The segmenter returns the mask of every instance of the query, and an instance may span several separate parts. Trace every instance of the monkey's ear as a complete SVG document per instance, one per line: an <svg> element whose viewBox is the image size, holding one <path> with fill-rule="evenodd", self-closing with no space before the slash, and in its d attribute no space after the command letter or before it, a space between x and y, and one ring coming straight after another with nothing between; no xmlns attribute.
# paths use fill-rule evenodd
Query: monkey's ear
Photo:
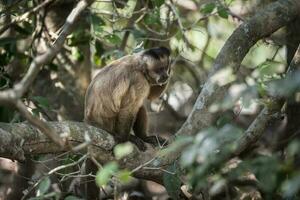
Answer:
<svg viewBox="0 0 300 200"><path fill-rule="evenodd" d="M144 51L143 54L144 55L152 57L156 59L160 59L161 58L170 56L170 50L168 48L164 47L155 47L157 48L152 48Z"/></svg>

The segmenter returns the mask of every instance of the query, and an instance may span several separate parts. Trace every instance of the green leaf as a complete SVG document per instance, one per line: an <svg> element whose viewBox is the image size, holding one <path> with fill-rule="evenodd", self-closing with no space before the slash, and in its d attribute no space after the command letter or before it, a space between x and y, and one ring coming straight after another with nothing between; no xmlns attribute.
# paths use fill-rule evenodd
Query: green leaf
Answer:
<svg viewBox="0 0 300 200"><path fill-rule="evenodd" d="M224 3L227 5L231 4L234 0L224 0Z"/></svg>
<svg viewBox="0 0 300 200"><path fill-rule="evenodd" d="M228 10L223 6L218 6L218 15L223 18L226 19L228 18Z"/></svg>
<svg viewBox="0 0 300 200"><path fill-rule="evenodd" d="M180 161L180 162L183 167L187 167L193 164L196 159L196 158L198 154L198 147L195 145L191 145L193 146L188 147L182 154Z"/></svg>
<svg viewBox="0 0 300 200"><path fill-rule="evenodd" d="M11 44L16 42L18 40L14 37L3 37L5 38L0 38L0 46L3 46L7 44Z"/></svg>
<svg viewBox="0 0 300 200"><path fill-rule="evenodd" d="M106 185L114 173L116 173L118 169L118 164L115 162L111 162L104 165L104 167L102 169L97 172L96 177L96 183L99 187L104 186Z"/></svg>
<svg viewBox="0 0 300 200"><path fill-rule="evenodd" d="M160 13L156 10L154 10L154 11L147 14L146 15L144 19L144 22L148 25L160 24Z"/></svg>
<svg viewBox="0 0 300 200"><path fill-rule="evenodd" d="M174 164L167 168L167 171L169 172L165 172L163 176L163 182L166 189L170 197L175 200L180 199L179 196L180 192L181 182L178 175L178 169L176 165Z"/></svg>
<svg viewBox="0 0 300 200"><path fill-rule="evenodd" d="M70 195L72 196L68 196L63 200L82 200L84 199L74 196Z"/></svg>
<svg viewBox="0 0 300 200"><path fill-rule="evenodd" d="M209 3L205 4L203 8L201 10L204 14L208 14L212 13L212 12L215 8L216 6L214 2Z"/></svg>
<svg viewBox="0 0 300 200"><path fill-rule="evenodd" d="M293 141L290 143L289 144L286 151L288 153L286 153L289 157L293 158L296 157L297 153L300 152L300 141L294 140L296 141Z"/></svg>
<svg viewBox="0 0 300 200"><path fill-rule="evenodd" d="M165 0L153 0L156 7L159 7L164 4Z"/></svg>
<svg viewBox="0 0 300 200"><path fill-rule="evenodd" d="M103 32L103 27L105 24L101 17L97 16L96 14L92 14L90 20L91 18L91 24L93 29L96 34L98 34L102 32Z"/></svg>
<svg viewBox="0 0 300 200"><path fill-rule="evenodd" d="M72 47L72 49L71 50L73 59L75 59L75 60L80 62L84 60L84 55L83 54L78 47Z"/></svg>
<svg viewBox="0 0 300 200"><path fill-rule="evenodd" d="M126 142L126 143L119 144L114 147L114 154L116 158L116 159L120 159L129 154L133 151L133 146L130 142Z"/></svg>
<svg viewBox="0 0 300 200"><path fill-rule="evenodd" d="M37 197L38 196L45 194L48 190L50 188L51 182L49 177L45 177L47 178L44 178L41 182L38 187L37 193Z"/></svg>
<svg viewBox="0 0 300 200"><path fill-rule="evenodd" d="M96 54L99 55L101 55L104 51L105 53L105 51L102 44L99 40L95 40L95 44Z"/></svg>
<svg viewBox="0 0 300 200"><path fill-rule="evenodd" d="M274 156L260 156L250 161L250 167L252 171L255 175L260 184L260 187L267 192L273 192L276 187L276 186L278 179L278 174L280 167L280 162L278 158Z"/></svg>
<svg viewBox="0 0 300 200"><path fill-rule="evenodd" d="M111 35L106 35L104 38L110 43L116 45L121 43L122 41L120 37L115 34L109 34Z"/></svg>
<svg viewBox="0 0 300 200"><path fill-rule="evenodd" d="M132 178L131 176L131 172L127 170L122 170L118 172L116 176L117 176L117 177L121 182L125 183L129 182Z"/></svg>
<svg viewBox="0 0 300 200"><path fill-rule="evenodd" d="M101 66L102 61L101 57L95 54L94 53L93 60L96 66Z"/></svg>
<svg viewBox="0 0 300 200"><path fill-rule="evenodd" d="M293 197L296 197L297 193L299 193L300 187L300 174L299 171L297 175L297 173L292 175L291 178L290 178L283 183L281 190L283 191L284 197L294 199Z"/></svg>
<svg viewBox="0 0 300 200"><path fill-rule="evenodd" d="M44 108L49 108L49 102L47 98L40 96L36 96L32 97L32 100L38 104L40 106Z"/></svg>

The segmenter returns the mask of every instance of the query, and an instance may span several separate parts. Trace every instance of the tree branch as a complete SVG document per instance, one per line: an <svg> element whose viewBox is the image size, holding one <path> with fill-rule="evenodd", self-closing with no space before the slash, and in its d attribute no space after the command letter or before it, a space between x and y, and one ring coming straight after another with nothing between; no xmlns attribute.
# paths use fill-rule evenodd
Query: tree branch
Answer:
<svg viewBox="0 0 300 200"><path fill-rule="evenodd" d="M246 132L236 143L237 148L233 154L233 156L239 155L242 153L258 140L263 134L267 126L270 122L272 120L276 117L276 113L280 112L284 102L281 98L277 97L272 99L271 106L265 106L265 107L256 118L249 127ZM291 62L288 68L287 72L287 76L290 76L295 70L300 68L300 45L299 45Z"/></svg>
<svg viewBox="0 0 300 200"><path fill-rule="evenodd" d="M28 123L0 123L0 157L4 157L21 161L25 159L25 154L33 155L49 153L53 153L53 154L62 152L69 151L69 147L65 146L61 148L57 148L57 145L51 140L47 137L40 131L36 129ZM115 144L113 137L105 131L86 124L85 123L77 122L65 121L67 122L44 122L56 132L64 135L68 143L73 146L81 144L85 142L85 134L88 134L91 140L90 148L97 150L97 153L101 155L100 161L109 160L113 158L110 152ZM85 149L81 149L81 151L85 151L88 149L86 147Z"/></svg>
<svg viewBox="0 0 300 200"><path fill-rule="evenodd" d="M46 0L37 6L28 11L22 15L15 18L9 23L3 26L0 30L0 35L5 32L8 28L27 19L30 15L35 13L53 1L55 0Z"/></svg>
<svg viewBox="0 0 300 200"><path fill-rule="evenodd" d="M279 0L271 4L262 10L261 10L254 16L239 26L228 39L215 60L212 70L210 73L209 77L197 99L192 111L185 123L177 133L177 135L185 135L183 134L191 135L213 124L215 120L218 116L214 113L209 112L210 105L216 100L218 101L224 98L229 85L219 85L215 75L219 75L220 70L230 66L234 72L238 71L242 61L252 46L259 40L268 36L291 21L299 15L300 11L300 1L296 0Z"/></svg>

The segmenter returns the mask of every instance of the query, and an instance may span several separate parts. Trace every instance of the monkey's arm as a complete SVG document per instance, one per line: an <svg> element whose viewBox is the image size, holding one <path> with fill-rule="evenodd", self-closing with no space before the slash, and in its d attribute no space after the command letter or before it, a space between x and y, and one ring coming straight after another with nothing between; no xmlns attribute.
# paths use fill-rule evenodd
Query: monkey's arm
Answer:
<svg viewBox="0 0 300 200"><path fill-rule="evenodd" d="M162 138L158 136L147 136L147 132L148 119L146 109L143 105L139 110L137 115L136 118L133 128L135 135L140 138L144 141L151 144L155 146L158 146L158 144L167 144L165 139Z"/></svg>
<svg viewBox="0 0 300 200"><path fill-rule="evenodd" d="M166 88L168 84L165 84L161 86L159 85L151 86L150 91L148 98L150 100L156 99L156 98L160 97L162 93L163 93Z"/></svg>
<svg viewBox="0 0 300 200"><path fill-rule="evenodd" d="M115 137L118 143L123 142L125 142L129 140L130 132L132 126L134 121L134 115L130 113L126 112L120 112L117 119L116 124L116 132Z"/></svg>
<svg viewBox="0 0 300 200"><path fill-rule="evenodd" d="M117 143L121 143L124 142L129 141L133 143L137 146L139 150L144 151L146 150L146 147L144 143L141 139L134 135L131 135L130 132L132 126L135 118L135 115L126 113L125 115L121 113L118 118L116 126L117 132L115 136L115 138L117 141Z"/></svg>
<svg viewBox="0 0 300 200"><path fill-rule="evenodd" d="M135 135L141 138L141 139L145 139L147 136L148 125L148 121L147 112L145 106L142 106L139 110L137 114L135 122L133 128Z"/></svg>

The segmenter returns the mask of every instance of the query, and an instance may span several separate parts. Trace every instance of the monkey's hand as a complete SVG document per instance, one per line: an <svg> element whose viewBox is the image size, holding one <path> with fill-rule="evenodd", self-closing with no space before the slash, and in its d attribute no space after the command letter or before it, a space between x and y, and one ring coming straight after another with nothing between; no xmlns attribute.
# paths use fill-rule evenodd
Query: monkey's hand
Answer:
<svg viewBox="0 0 300 200"><path fill-rule="evenodd" d="M140 151L146 151L147 148L143 140L138 137L137 137L134 135L130 135L129 137L129 141L133 143L137 146Z"/></svg>
<svg viewBox="0 0 300 200"><path fill-rule="evenodd" d="M159 146L164 146L168 145L168 144L167 140L161 137L157 136L146 136L148 137L144 138L144 141L151 144L152 145L156 147Z"/></svg>

